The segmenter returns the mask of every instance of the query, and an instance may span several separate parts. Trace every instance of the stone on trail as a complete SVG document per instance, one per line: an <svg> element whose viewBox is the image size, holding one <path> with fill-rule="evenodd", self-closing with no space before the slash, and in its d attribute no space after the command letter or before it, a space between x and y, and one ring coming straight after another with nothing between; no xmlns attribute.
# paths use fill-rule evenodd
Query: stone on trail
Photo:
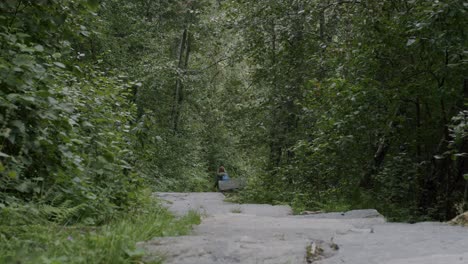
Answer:
<svg viewBox="0 0 468 264"><path fill-rule="evenodd" d="M192 210L200 212L203 217L202 223L194 228L191 236L157 238L137 244L147 252L144 261L158 260L160 256L164 256L164 263L173 264L229 264L233 263L260 264L311 263L326 264L468 264L468 228L454 226L438 223L405 224L389 223L375 210L358 210L346 212L303 215L293 216L289 206L279 206L248 204L236 204L225 202L222 193L157 193L156 196L166 201L166 206L175 214L181 216Z"/></svg>

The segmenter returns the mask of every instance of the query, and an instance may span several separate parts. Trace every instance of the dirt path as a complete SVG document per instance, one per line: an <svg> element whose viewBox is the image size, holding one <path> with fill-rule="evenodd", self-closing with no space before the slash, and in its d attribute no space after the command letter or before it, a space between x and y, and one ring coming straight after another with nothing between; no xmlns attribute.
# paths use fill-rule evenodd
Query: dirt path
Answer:
<svg viewBox="0 0 468 264"><path fill-rule="evenodd" d="M241 205L223 202L224 196L219 193L160 193L155 194L166 201L170 210L180 216L191 210L198 210L204 217L202 223L194 229L193 235L189 236L160 238L140 244L148 253L147 261L161 254L166 255L166 264L210 264L214 263L229 264L233 263L252 264L294 264L298 263L341 264L468 264L468 228L450 226L438 223L402 224L386 223L383 217L374 210L361 210L342 213L319 214L304 216L292 216L290 207L252 204Z"/></svg>

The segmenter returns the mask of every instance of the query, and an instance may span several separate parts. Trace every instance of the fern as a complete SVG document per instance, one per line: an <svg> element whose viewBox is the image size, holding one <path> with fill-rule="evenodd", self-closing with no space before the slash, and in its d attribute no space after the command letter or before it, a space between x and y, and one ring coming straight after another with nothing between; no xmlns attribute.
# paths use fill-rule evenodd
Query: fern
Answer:
<svg viewBox="0 0 468 264"><path fill-rule="evenodd" d="M39 204L37 209L38 209L40 215L44 218L48 220L60 223L64 223L69 222L73 219L78 219L83 210L86 208L86 204L72 205L71 200L67 200L62 203L56 206L51 205L47 204Z"/></svg>
<svg viewBox="0 0 468 264"><path fill-rule="evenodd" d="M73 205L71 201L67 200L58 205L53 205L44 203L32 204L34 203L22 204L14 204L2 209L0 213L0 225L22 225L46 223L46 222L67 223L74 222L74 220L80 219L82 212L87 208L86 204Z"/></svg>

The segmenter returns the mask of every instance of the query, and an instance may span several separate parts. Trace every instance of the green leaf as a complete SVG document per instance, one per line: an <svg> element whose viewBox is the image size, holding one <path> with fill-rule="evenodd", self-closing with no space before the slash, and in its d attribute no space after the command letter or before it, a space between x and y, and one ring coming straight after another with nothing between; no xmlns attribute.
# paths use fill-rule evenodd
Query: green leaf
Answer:
<svg viewBox="0 0 468 264"><path fill-rule="evenodd" d="M45 51L44 50L44 47L41 45L37 45L34 47L36 51L41 52Z"/></svg>
<svg viewBox="0 0 468 264"><path fill-rule="evenodd" d="M100 2L99 4L99 0L87 0L87 5L94 10L96 10L99 6Z"/></svg>
<svg viewBox="0 0 468 264"><path fill-rule="evenodd" d="M125 252L128 256L128 257L133 258L138 258L144 256L145 252L142 248L135 248L137 249L129 250L131 249L126 249Z"/></svg>
<svg viewBox="0 0 468 264"><path fill-rule="evenodd" d="M15 189L23 193L24 193L28 192L29 188L29 182L22 182L22 183L15 187Z"/></svg>
<svg viewBox="0 0 468 264"><path fill-rule="evenodd" d="M66 67L63 63L59 62L54 62L54 66L55 65L58 67L65 69Z"/></svg>
<svg viewBox="0 0 468 264"><path fill-rule="evenodd" d="M88 37L90 36L90 32L85 30L79 32L83 35L83 36Z"/></svg>
<svg viewBox="0 0 468 264"><path fill-rule="evenodd" d="M114 155L111 151L107 150L105 150L103 154L103 156L107 161L112 163L112 161L113 163L115 158Z"/></svg>
<svg viewBox="0 0 468 264"><path fill-rule="evenodd" d="M82 124L83 127L89 128L93 128L94 127L90 122L86 121L85 120Z"/></svg>
<svg viewBox="0 0 468 264"><path fill-rule="evenodd" d="M8 174L9 177L13 179L16 179L17 177L17 172L15 171L9 171Z"/></svg>
<svg viewBox="0 0 468 264"><path fill-rule="evenodd" d="M19 129L21 133L25 133L25 125L22 121L18 120L14 120L13 122L12 120L12 125Z"/></svg>
<svg viewBox="0 0 468 264"><path fill-rule="evenodd" d="M13 63L18 66L20 67L23 66L32 66L34 64L34 60L31 56L27 55L18 55L13 59Z"/></svg>
<svg viewBox="0 0 468 264"><path fill-rule="evenodd" d="M406 46L410 46L414 44L416 41L416 39L415 38L412 38L408 39L408 40L406 44Z"/></svg>
<svg viewBox="0 0 468 264"><path fill-rule="evenodd" d="M8 128L4 129L4 130L0 132L0 136L7 138L9 137L11 133L11 129L9 128Z"/></svg>
<svg viewBox="0 0 468 264"><path fill-rule="evenodd" d="M464 179L468 181L468 174L465 174L463 175Z"/></svg>

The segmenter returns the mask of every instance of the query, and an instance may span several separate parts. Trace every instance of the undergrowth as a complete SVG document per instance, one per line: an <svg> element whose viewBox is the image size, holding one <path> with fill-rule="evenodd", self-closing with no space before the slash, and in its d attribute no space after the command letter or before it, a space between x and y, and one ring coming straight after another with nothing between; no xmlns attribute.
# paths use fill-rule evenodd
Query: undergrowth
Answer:
<svg viewBox="0 0 468 264"><path fill-rule="evenodd" d="M41 224L0 224L0 263L42 264L77 263L143 263L141 259L145 252L135 246L137 242L148 240L155 237L185 235L190 232L192 225L200 223L200 218L198 214L192 212L181 218L177 219L154 200L146 203L135 209L117 216L106 224L101 226L79 225L73 225L69 226L48 221Z"/></svg>

